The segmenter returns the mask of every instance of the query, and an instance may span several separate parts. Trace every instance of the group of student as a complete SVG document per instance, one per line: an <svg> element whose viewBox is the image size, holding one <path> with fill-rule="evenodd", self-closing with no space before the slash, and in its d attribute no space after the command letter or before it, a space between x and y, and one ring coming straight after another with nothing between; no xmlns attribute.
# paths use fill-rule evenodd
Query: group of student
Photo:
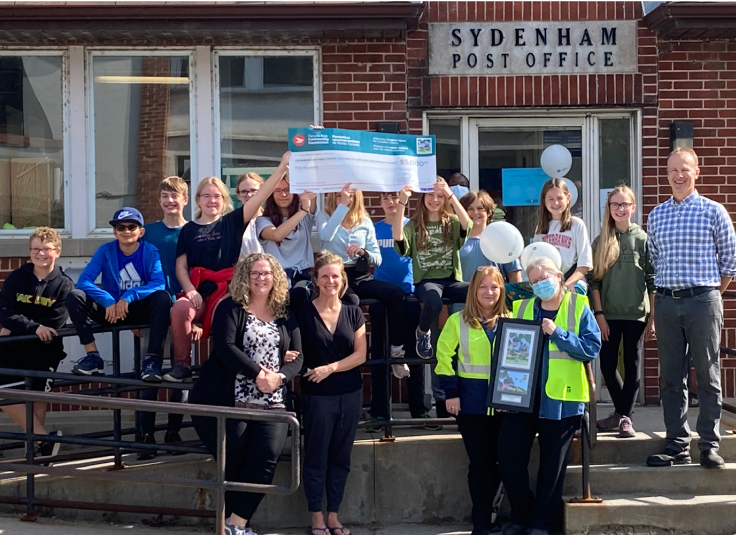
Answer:
<svg viewBox="0 0 736 535"><path fill-rule="evenodd" d="M636 208L632 191L623 185L609 193L601 236L590 246L584 221L571 215L570 194L563 180L551 178L542 189L535 241L551 242L561 253L562 267L543 259L526 266L526 284L518 260L498 266L483 256L478 237L498 213L491 195L438 179L432 191L419 194L412 219L404 217L413 193L409 188L379 195L385 218L374 225L365 207L362 193L348 184L338 193L326 193L323 210L316 212L316 194L290 192L286 153L268 181L251 172L240 177L235 187L243 208L234 209L226 185L215 176L203 179L196 188L194 220L186 222L182 214L189 200L186 182L175 176L162 181L159 196L163 219L146 226L138 209L121 208L110 221L115 239L98 249L75 285L54 262L62 251L59 235L49 228L36 229L30 240L31 262L9 276L0 293L1 334L38 334L36 360L24 358L27 346L0 344L0 367L54 370L65 356L56 332L70 317L87 354L72 369L81 376L105 373L91 325L146 324L151 326L140 378L150 383L191 381L192 342L211 335L213 345L188 401L253 409L285 410L290 405L285 386L300 373L305 440L303 479L309 507L311 535L349 535L338 518L363 399L359 367L366 360L367 336L359 299L372 298L383 304L370 312L386 313L392 370L399 379L409 376L412 417L428 417L423 401L422 366L408 367L399 360L406 355L437 360L435 390L438 416L456 415L470 460L469 478L475 535L498 530L501 479L511 502L514 525L546 531L557 521L567 454L575 430L579 427L588 388L582 363L598 357L616 409L600 426L632 436L631 414L638 389L639 343L643 330L652 331L650 295L653 275L644 232L630 220ZM547 343L541 381L534 414L489 414L485 406L497 319L508 314L506 291L530 298L513 302L513 316L542 321ZM227 425L226 480L270 484L288 432L286 424L231 419ZM229 535L251 533L250 522L263 494L226 492L226 528ZM533 439L538 431L544 459L535 500L531 500L526 469ZM215 420L194 417L195 428L211 454L217 454ZM431 336L443 308L443 297L460 304L461 311L451 315L433 348ZM179 442L180 417L169 421L166 443ZM153 445L154 417L143 419L142 441ZM616 371L620 338L624 337L625 379ZM163 374L163 359L170 328L172 369ZM21 426L25 425L22 406L2 408ZM36 403L36 433L44 434L45 409ZM310 236L315 224L323 249L315 257ZM33 388L50 391L51 381L37 381ZM39 444L40 452L53 455L54 444ZM381 416L380 400L373 399L373 417ZM373 355L381 355L380 342L374 335ZM322 497L326 490L328 517L322 514ZM6 386L21 381L16 377L2 377ZM588 285L595 313L587 307ZM422 308L406 298L413 292ZM578 364L560 368L562 360Z"/></svg>

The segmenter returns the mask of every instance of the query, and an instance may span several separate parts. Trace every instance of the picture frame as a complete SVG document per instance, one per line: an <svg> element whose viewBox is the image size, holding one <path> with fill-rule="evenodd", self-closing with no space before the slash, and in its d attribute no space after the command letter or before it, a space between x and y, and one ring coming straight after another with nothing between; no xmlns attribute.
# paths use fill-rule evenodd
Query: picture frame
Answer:
<svg viewBox="0 0 736 535"><path fill-rule="evenodd" d="M536 394L544 345L544 335L541 322L511 318L499 318L496 331L492 361L491 379L487 402L489 408L520 412L533 412L536 399Z"/></svg>

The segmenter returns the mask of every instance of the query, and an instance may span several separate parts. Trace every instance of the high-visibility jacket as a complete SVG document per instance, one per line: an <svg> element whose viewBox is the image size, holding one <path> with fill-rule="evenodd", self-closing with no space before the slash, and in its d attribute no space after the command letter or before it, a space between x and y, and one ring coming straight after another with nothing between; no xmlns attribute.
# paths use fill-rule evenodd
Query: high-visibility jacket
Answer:
<svg viewBox="0 0 736 535"><path fill-rule="evenodd" d="M545 386L545 394L552 399L565 401L588 402L590 398L587 376L583 362L575 359L566 352L560 350L550 338L549 345L548 377ZM566 292L558 310L555 323L563 330L579 334L580 321L589 299L585 296L570 292ZM527 299L522 301L515 301L513 307L513 316L520 319L534 320L534 299Z"/></svg>
<svg viewBox="0 0 736 535"><path fill-rule="evenodd" d="M461 312L457 312L448 318L437 342L437 364L435 370L448 399L460 397L461 411L467 414L488 414L487 403L488 384L490 380L491 368L491 357L493 348L484 329L473 328L462 320ZM457 353L457 372L452 366Z"/></svg>

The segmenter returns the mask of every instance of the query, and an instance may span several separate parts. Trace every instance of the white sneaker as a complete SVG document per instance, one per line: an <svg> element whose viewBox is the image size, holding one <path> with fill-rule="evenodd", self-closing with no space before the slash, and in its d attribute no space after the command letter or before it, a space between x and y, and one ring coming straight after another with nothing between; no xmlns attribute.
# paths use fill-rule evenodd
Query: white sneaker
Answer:
<svg viewBox="0 0 736 535"><path fill-rule="evenodd" d="M242 527L233 525L226 519L225 523L225 527L224 531L225 535L258 535L249 527Z"/></svg>
<svg viewBox="0 0 736 535"><path fill-rule="evenodd" d="M398 379L402 379L410 376L410 371L408 365L404 364L392 364L392 372L394 376ZM402 349L397 349L391 348L390 353L390 357L393 359L399 359L404 358L406 352Z"/></svg>

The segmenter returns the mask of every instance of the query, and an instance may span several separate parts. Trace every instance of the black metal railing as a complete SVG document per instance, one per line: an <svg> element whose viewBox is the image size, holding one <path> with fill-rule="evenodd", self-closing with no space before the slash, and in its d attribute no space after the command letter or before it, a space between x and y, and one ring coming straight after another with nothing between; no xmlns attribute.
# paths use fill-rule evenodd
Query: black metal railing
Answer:
<svg viewBox="0 0 736 535"><path fill-rule="evenodd" d="M26 520L35 520L35 474L45 474L108 481L119 481L215 490L217 494L215 514L218 534L224 534L225 491L254 492L269 494L286 495L294 493L300 485L300 425L293 414L263 410L238 409L203 405L86 396L66 393L49 393L19 390L6 390L0 393L5 400L26 403L26 433L3 433L14 438L24 438L26 447L26 463L10 462L2 463L2 469L27 474L26 499L15 500L26 505ZM72 436L38 435L33 432L33 402L70 404L103 409L139 411L143 409L151 411L217 418L217 480L136 474L122 471L103 471L54 466L42 466L35 464L33 441L44 441L83 445L107 445L119 450L124 447L135 449L162 448L157 446L121 441L116 436L114 440L89 439ZM291 483L287 486L234 482L225 480L226 419L279 422L289 424L291 433ZM124 506L129 512L143 512L141 506ZM164 512L158 508L145 507L147 513L152 509L160 514ZM110 504L105 504L105 509L110 510ZM57 501L63 507L65 502Z"/></svg>

